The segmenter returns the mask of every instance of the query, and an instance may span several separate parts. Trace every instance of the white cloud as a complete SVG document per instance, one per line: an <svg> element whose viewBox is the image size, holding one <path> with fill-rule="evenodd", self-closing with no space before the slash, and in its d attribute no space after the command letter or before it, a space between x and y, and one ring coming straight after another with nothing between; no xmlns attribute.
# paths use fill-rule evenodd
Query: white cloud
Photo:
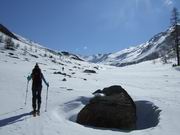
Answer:
<svg viewBox="0 0 180 135"><path fill-rule="evenodd" d="M173 6L173 1L171 0L164 0L164 4L167 6Z"/></svg>

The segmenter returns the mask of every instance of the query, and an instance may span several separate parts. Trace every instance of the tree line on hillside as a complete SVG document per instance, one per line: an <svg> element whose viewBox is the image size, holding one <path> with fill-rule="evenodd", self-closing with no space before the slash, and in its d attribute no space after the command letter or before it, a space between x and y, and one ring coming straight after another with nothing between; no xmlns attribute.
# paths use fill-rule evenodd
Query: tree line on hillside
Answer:
<svg viewBox="0 0 180 135"><path fill-rule="evenodd" d="M11 37L6 37L5 40L1 34L0 39L0 43L3 43L4 41L4 48L7 49L12 50L16 50L14 49L19 47L18 43L16 46Z"/></svg>

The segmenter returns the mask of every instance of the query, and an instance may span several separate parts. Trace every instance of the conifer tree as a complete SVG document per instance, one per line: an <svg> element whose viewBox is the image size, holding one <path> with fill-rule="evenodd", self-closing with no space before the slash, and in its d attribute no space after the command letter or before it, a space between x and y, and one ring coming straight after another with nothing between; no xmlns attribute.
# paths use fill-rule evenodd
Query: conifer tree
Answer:
<svg viewBox="0 0 180 135"><path fill-rule="evenodd" d="M177 60L177 65L180 66L180 57L179 53L180 55L179 50L180 52L179 47L179 36L180 38L179 33L180 35L178 23L179 23L179 14L177 9L175 8L173 8L172 13L171 24L173 28L173 37L175 45L175 49Z"/></svg>

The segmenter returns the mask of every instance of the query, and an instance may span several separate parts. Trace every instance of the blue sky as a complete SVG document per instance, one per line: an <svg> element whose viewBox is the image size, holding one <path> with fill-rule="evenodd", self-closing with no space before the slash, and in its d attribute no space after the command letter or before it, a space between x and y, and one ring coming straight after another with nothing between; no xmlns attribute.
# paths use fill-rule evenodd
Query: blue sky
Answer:
<svg viewBox="0 0 180 135"><path fill-rule="evenodd" d="M62 51L67 51L78 54L87 55L102 53L115 52L131 46L135 46L147 41L154 35L162 31L164 31L169 27L170 23L171 10L175 6L180 12L180 0L1 0L0 17L0 23L8 27L12 31L20 35L37 42L49 48Z"/></svg>

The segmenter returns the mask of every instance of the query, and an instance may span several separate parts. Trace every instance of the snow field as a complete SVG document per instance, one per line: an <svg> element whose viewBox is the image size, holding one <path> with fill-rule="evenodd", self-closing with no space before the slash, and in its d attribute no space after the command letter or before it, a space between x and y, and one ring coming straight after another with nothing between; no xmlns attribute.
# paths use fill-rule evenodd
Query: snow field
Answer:
<svg viewBox="0 0 180 135"><path fill-rule="evenodd" d="M77 135L81 134L94 135L117 135L121 134L140 135L157 135L161 134L166 135L178 135L180 126L179 124L180 118L179 116L180 112L180 93L179 89L180 83L180 73L178 68L176 69L169 65L164 65L159 62L152 64L152 60L138 64L120 68L102 65L98 65L84 62L80 62L65 58L60 61L64 64L63 66L52 62L47 58L42 57L36 58L27 55L25 56L21 54L21 50L13 53L19 57L19 59L13 58L8 55L10 51L0 50L5 53L0 53L0 108L0 135L47 135L51 134L56 135ZM98 89L103 89L112 85L120 85L131 95L135 102L137 107L137 114L138 118L137 125L137 130L126 132L128 131L122 131L118 129L108 129L91 127L80 125L75 122L77 114L84 106L93 95L91 93ZM27 81L26 77L30 74L36 62L38 61L46 80L50 83L48 98L48 111L44 112L45 107L46 87L43 83L42 99L41 116L35 118L30 115L29 114L32 109L31 104L31 81L28 86L27 106L24 105L26 88L27 86ZM93 69L97 71L97 74L91 74L83 73L83 69ZM70 77L58 74L54 74L55 71L60 71L72 76ZM93 66L100 66L99 70L94 69ZM28 58L30 61L24 61L24 58ZM67 79L67 81L62 81L63 77ZM62 67L66 67L64 71L62 71ZM75 71L75 75L71 73Z"/></svg>

